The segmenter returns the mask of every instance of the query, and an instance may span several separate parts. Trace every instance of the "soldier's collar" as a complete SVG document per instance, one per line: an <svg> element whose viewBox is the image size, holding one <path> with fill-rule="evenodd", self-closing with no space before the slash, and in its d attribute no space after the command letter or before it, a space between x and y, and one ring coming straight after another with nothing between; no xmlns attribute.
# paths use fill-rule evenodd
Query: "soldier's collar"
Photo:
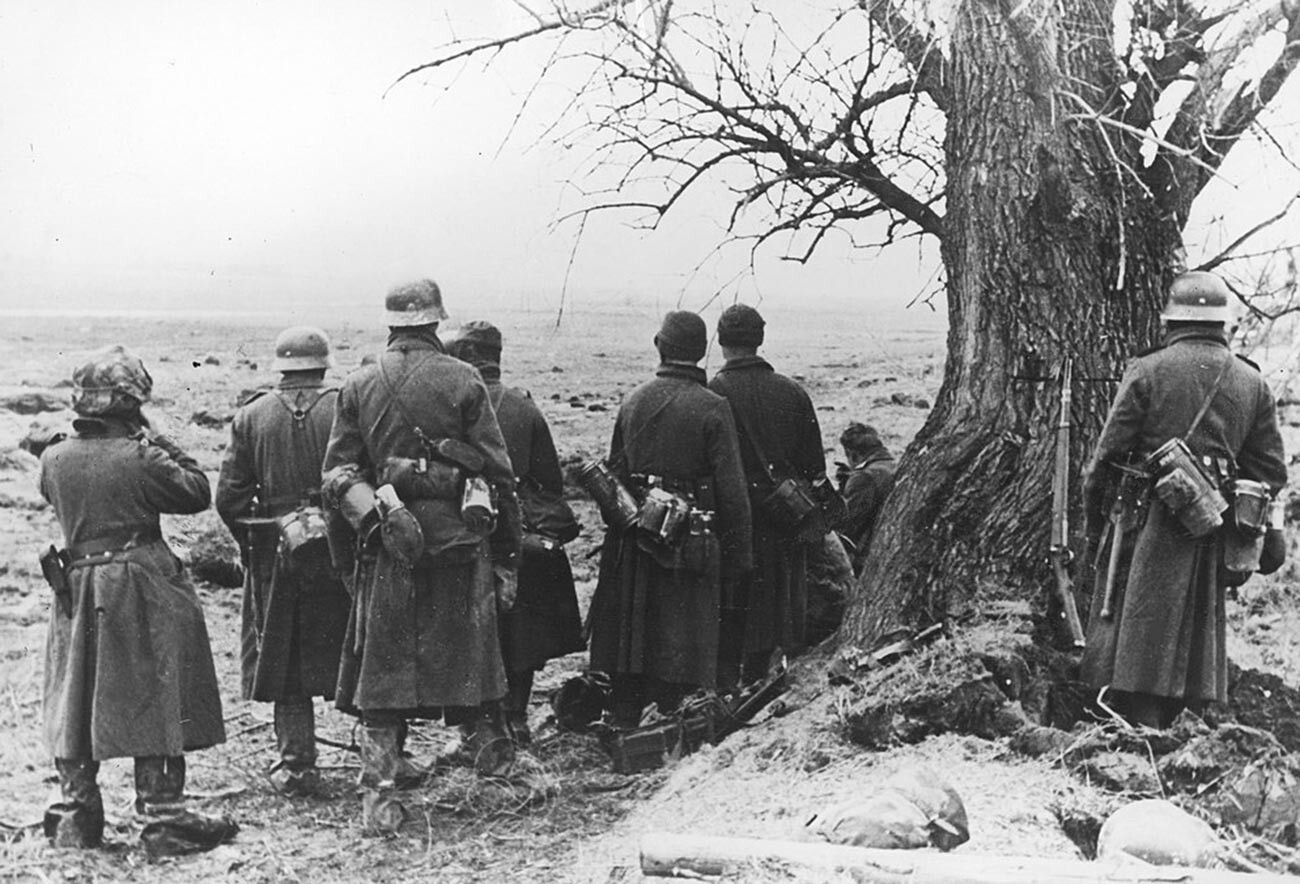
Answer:
<svg viewBox="0 0 1300 884"><path fill-rule="evenodd" d="M707 378L705 371L693 363L673 360L666 360L661 363L656 372L656 377L667 377L685 379L705 385Z"/></svg>
<svg viewBox="0 0 1300 884"><path fill-rule="evenodd" d="M773 367L762 357L756 354L736 357L727 360L719 371L725 371L756 367L774 371Z"/></svg>
<svg viewBox="0 0 1300 884"><path fill-rule="evenodd" d="M420 331L414 327L393 329L388 336L387 350L431 350L445 354L445 348L436 333L436 327L431 330L423 327Z"/></svg>
<svg viewBox="0 0 1300 884"><path fill-rule="evenodd" d="M309 389L318 388L324 385L324 377L283 376L277 386L280 390L299 389Z"/></svg>
<svg viewBox="0 0 1300 884"><path fill-rule="evenodd" d="M1181 328L1168 331L1165 336L1164 341L1165 346L1181 341L1190 340L1202 340L1214 342L1227 347L1228 341L1226 330L1221 328L1214 330L1202 328Z"/></svg>

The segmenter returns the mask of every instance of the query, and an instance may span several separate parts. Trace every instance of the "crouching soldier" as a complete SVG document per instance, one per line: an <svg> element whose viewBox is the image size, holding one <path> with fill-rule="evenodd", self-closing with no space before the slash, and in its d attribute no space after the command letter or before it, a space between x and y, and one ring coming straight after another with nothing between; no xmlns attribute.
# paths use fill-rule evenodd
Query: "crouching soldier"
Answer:
<svg viewBox="0 0 1300 884"><path fill-rule="evenodd" d="M521 746L532 742L526 714L535 674L548 660L585 649L573 575L563 544L576 537L580 527L563 497L563 475L547 421L526 391L502 385L500 364L503 336L493 324L477 321L464 324L449 348L450 354L477 367L487 387L515 472L525 535L520 562L517 599L512 609L501 616L502 648L509 688L504 704L507 723L513 739Z"/></svg>
<svg viewBox="0 0 1300 884"><path fill-rule="evenodd" d="M236 414L217 486L215 506L244 552L245 578L242 617L242 691L245 699L274 703L274 726L280 757L271 774L272 784L287 794L315 794L319 788L313 697L333 698L350 601L342 583L332 570L319 501L322 464L339 388L325 385L324 376L331 363L328 337L319 328L297 327L284 330L276 339L273 369L282 373L277 388L254 394Z"/></svg>
<svg viewBox="0 0 1300 884"><path fill-rule="evenodd" d="M446 315L438 286L426 279L393 289L386 298L389 346L376 362L351 373L343 383L324 463L326 501L347 529L330 533L337 566L352 573L353 604L340 665L337 705L361 715L363 822L368 831L392 830L405 815L394 790L420 777L400 749L408 718L440 718L453 725L471 722L479 772L504 773L514 756L502 721L499 702L507 690L498 634L498 607L513 604L520 540L518 507L510 461L486 387L474 368L447 355L436 331Z"/></svg>
<svg viewBox="0 0 1300 884"><path fill-rule="evenodd" d="M63 800L48 810L44 827L56 846L93 847L101 842L105 819L97 774L101 760L118 757L134 757L136 811L214 844L234 834L234 824L185 812L183 801L186 769L184 753L225 741L222 710L204 615L198 597L160 531L160 513L200 513L211 501L208 480L194 459L165 437L152 433L140 407L151 397L152 379L139 358L124 347L114 345L95 352L73 374L73 434L43 450L39 484L63 531L67 549L42 556L42 568L56 591L46 648L43 714L46 743L55 760Z"/></svg>

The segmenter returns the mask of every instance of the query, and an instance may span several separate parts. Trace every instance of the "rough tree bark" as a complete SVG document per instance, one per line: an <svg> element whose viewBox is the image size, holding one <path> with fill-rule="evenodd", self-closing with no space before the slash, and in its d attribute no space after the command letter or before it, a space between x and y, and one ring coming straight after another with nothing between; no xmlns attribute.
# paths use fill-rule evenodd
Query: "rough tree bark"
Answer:
<svg viewBox="0 0 1300 884"><path fill-rule="evenodd" d="M1140 170L1133 139L1120 139L1096 122L1062 119L1072 111L1059 89L1094 96L1111 94L1117 73L1110 42L1109 9L1086 0L1013 6L996 0L960 4L947 71L946 211L941 249L948 276L948 347L944 377L935 408L901 461L896 489L888 500L844 628L847 640L865 642L898 624L933 620L989 597L1033 597L1052 579L1047 554L1059 389L1055 379L1064 356L1074 358L1072 465L1081 465L1103 419L1123 361L1157 332L1158 314L1181 240L1177 223L1119 162Z"/></svg>

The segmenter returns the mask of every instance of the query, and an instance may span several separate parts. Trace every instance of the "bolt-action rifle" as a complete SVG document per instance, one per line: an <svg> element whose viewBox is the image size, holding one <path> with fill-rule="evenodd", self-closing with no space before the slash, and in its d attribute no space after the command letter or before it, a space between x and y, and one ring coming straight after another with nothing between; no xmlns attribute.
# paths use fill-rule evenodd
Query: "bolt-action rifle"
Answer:
<svg viewBox="0 0 1300 884"><path fill-rule="evenodd" d="M1055 446L1055 468L1052 486L1052 514L1050 548L1050 556L1055 577L1054 588L1063 609L1063 613L1075 648L1084 648L1085 638L1078 612L1069 570L1073 555L1069 543L1069 496L1072 383L1072 360L1068 357L1063 360L1060 377L1060 409Z"/></svg>

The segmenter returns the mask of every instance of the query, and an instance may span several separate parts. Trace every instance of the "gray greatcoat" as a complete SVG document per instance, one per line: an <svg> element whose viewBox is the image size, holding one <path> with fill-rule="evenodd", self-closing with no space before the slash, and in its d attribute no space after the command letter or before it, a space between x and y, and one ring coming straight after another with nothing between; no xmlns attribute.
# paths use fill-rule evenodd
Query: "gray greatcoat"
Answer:
<svg viewBox="0 0 1300 884"><path fill-rule="evenodd" d="M550 659L586 649L572 571L563 547L547 550L524 548L520 561L517 598L511 611L502 614L502 649L507 670L514 673L540 669ZM497 365L480 366L510 457L521 496L533 485L555 495L563 494L563 475L550 429L539 408L524 390L502 385Z"/></svg>
<svg viewBox="0 0 1300 884"><path fill-rule="evenodd" d="M1192 540L1165 505L1153 497L1144 502L1145 519L1125 534L1112 621L1100 619L1108 549L1102 548L1083 665L1084 676L1095 688L1109 684L1113 689L1192 701L1224 701L1227 687L1225 589L1218 576L1224 528ZM1254 365L1231 354L1221 333L1185 328L1170 332L1163 347L1139 357L1126 370L1085 476L1085 511L1094 533L1105 519L1108 466L1144 457L1169 440L1187 433L1225 363L1228 367L1204 417L1186 441L1194 456L1227 463L1230 474L1264 483L1274 494L1286 483L1286 465L1272 393Z"/></svg>
<svg viewBox="0 0 1300 884"><path fill-rule="evenodd" d="M769 652L775 648L797 649L804 644L807 603L806 544L780 531L765 518L760 504L773 487L757 455L760 449L777 479L795 476L811 481L825 476L825 460L819 423L810 397L797 382L774 371L770 364L757 355L729 359L709 383L709 389L727 399L735 418L740 453L750 493L753 530L754 571L734 602L744 613L744 653Z"/></svg>
<svg viewBox="0 0 1300 884"><path fill-rule="evenodd" d="M280 702L302 696L333 698L350 603L346 589L331 569L328 547L295 562L277 554L279 535L277 527L250 527L236 520L251 515L278 517L295 511L309 494L319 495L322 465L339 389L325 386L320 378L289 376L273 390L256 394L236 412L215 495L216 510L245 549L246 567L242 617L242 688L245 699ZM255 499L260 512L252 513Z"/></svg>
<svg viewBox="0 0 1300 884"><path fill-rule="evenodd" d="M208 507L210 496L208 480L195 461L164 438L153 439L133 425L110 419L80 418L74 422L75 435L44 450L41 461L40 492L52 505L70 552L106 547L116 551L76 561L69 570L71 615L52 605L44 674L44 728L47 747L54 758L99 760L116 757L175 756L225 741L222 707L202 607L177 558L160 535L160 513L194 514Z"/></svg>
<svg viewBox="0 0 1300 884"><path fill-rule="evenodd" d="M750 509L732 415L725 400L706 389L704 371L683 365L664 364L654 379L632 391L619 409L608 461L625 483L636 486L636 476L655 475L698 488L702 479L712 487L716 533L706 567L697 572L670 568L640 546L633 532L607 531L591 614L591 667L613 674L641 674L670 683L714 687L716 682L722 581L737 581L753 568Z"/></svg>
<svg viewBox="0 0 1300 884"><path fill-rule="evenodd" d="M493 561L514 563L519 549L518 509L513 496L514 479L507 450L484 384L475 368L447 355L435 335L412 329L398 329L377 362L354 371L344 380L323 467L327 473L340 467L354 468L367 481L377 484L377 471L388 457L418 458L425 454L415 430L417 425L428 439L450 438L467 443L483 455L483 476L501 492L501 511L496 531L464 555L434 557L406 570L381 545L373 561L365 562L359 574L340 667L336 704L348 711L395 711L410 715L438 716L445 707L472 707L504 696L507 685L500 652L497 609L491 568ZM426 534L426 546L441 541Z"/></svg>

